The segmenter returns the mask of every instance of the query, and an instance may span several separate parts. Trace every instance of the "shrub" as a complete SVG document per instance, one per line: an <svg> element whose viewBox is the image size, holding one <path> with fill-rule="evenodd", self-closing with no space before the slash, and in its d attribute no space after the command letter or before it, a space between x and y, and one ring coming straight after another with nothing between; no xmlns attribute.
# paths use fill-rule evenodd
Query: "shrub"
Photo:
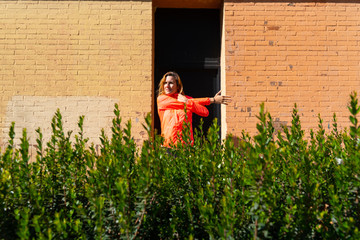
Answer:
<svg viewBox="0 0 360 240"><path fill-rule="evenodd" d="M52 135L50 141L44 144L41 129L36 130L38 135L36 161L30 162L27 133L24 128L19 150L14 147L14 122L10 127L8 145L0 156L0 239L242 239L360 239L359 196L360 175L359 163L360 155L360 129L357 116L360 111L356 93L352 93L349 106L351 126L349 130L338 131L335 114L331 133L325 133L320 115L317 132L311 130L310 137L305 139L296 105L293 111L292 126L284 126L281 132L275 133L271 116L261 104L257 123L258 134L251 138L245 131L235 144L232 135L221 141L219 137L219 128L216 120L206 134L200 129L195 130L195 142L190 144L188 127L184 137L187 144L180 144L169 150L161 147L162 139L157 135L153 136L149 114L145 119L148 138L138 150L132 137L130 120L122 129L119 108L115 106L111 137L101 133L101 147L98 153L83 133L83 115L79 119L79 131L72 142L71 132L64 133L61 114L58 110L51 121Z"/></svg>

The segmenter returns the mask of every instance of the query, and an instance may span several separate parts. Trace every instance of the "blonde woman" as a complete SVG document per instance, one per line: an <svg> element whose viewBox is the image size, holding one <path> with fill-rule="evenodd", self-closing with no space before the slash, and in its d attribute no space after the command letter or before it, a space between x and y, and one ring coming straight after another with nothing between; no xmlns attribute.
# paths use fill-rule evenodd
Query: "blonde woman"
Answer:
<svg viewBox="0 0 360 240"><path fill-rule="evenodd" d="M183 123L187 120L190 124L190 137L193 142L192 117L193 113L206 118L209 114L209 111L205 106L212 104L223 104L227 105L232 99L228 96L221 96L221 90L214 97L198 98L193 98L184 94L183 85L179 76L176 72L167 72L160 81L159 86L157 102L158 106L158 113L160 118L162 135L164 138L164 146L169 148L172 144L176 144L180 141L183 142L182 137L182 133ZM185 116L185 104L187 111Z"/></svg>

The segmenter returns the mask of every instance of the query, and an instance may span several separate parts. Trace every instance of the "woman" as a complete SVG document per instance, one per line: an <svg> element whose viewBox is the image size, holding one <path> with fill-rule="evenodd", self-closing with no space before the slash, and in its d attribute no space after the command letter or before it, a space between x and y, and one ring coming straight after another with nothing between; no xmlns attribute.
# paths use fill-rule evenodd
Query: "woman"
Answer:
<svg viewBox="0 0 360 240"><path fill-rule="evenodd" d="M182 83L178 74L174 72L167 72L160 81L157 101L158 107L158 113L160 118L162 135L164 138L164 146L169 147L173 144L177 144L179 140L183 142L181 137L182 133L183 123L186 121L190 123L190 137L193 142L192 117L192 112L203 117L207 117L209 114L208 110L205 106L213 103L218 104L223 104L227 105L231 100L231 98L227 96L221 96L221 90L214 97L208 98L192 98L188 96L185 96ZM185 116L185 105L186 107L186 112L187 116Z"/></svg>

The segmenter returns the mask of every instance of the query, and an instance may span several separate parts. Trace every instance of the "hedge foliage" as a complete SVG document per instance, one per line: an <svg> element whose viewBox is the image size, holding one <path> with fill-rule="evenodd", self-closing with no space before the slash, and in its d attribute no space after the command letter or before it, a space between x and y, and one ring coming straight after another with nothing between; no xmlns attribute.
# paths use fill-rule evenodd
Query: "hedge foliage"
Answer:
<svg viewBox="0 0 360 240"><path fill-rule="evenodd" d="M293 109L291 126L284 126L281 132L275 132L271 115L263 110L265 105L261 105L257 123L258 134L252 138L244 132L236 145L230 136L222 142L219 138L219 128L215 121L206 134L196 130L194 144L177 145L176 150L169 151L161 146L162 139L158 136L152 137L150 115L145 120L149 138L139 150L131 135L131 122L127 122L122 129L120 113L116 105L111 137L101 133L101 148L99 153L84 135L83 128L84 116L80 117L78 124L79 132L72 138L72 132L64 133L61 113L57 111L51 122L52 132L51 141L44 143L40 128L36 130L38 135L36 161L30 162L27 132L23 130L20 148L14 148L14 122L10 128L8 144L0 156L0 239L360 239L360 211L359 198L360 176L360 129L358 117L360 109L356 93L352 93L349 105L351 126L349 130L338 131L335 114L331 132L326 133L320 115L317 131L311 130L310 137L305 137L296 105ZM188 130L185 139L189 143Z"/></svg>

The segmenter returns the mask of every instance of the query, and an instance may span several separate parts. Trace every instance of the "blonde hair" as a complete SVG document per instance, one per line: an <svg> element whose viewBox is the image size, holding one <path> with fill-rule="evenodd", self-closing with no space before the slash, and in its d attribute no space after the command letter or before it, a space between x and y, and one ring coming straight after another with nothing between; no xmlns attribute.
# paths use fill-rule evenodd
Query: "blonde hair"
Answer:
<svg viewBox="0 0 360 240"><path fill-rule="evenodd" d="M176 80L177 88L177 93L179 93L183 95L185 95L183 88L183 85L179 76L176 72L174 72L170 71L170 72L165 73L161 80L159 84L158 95L164 94L164 85L166 78L166 77L171 76Z"/></svg>

